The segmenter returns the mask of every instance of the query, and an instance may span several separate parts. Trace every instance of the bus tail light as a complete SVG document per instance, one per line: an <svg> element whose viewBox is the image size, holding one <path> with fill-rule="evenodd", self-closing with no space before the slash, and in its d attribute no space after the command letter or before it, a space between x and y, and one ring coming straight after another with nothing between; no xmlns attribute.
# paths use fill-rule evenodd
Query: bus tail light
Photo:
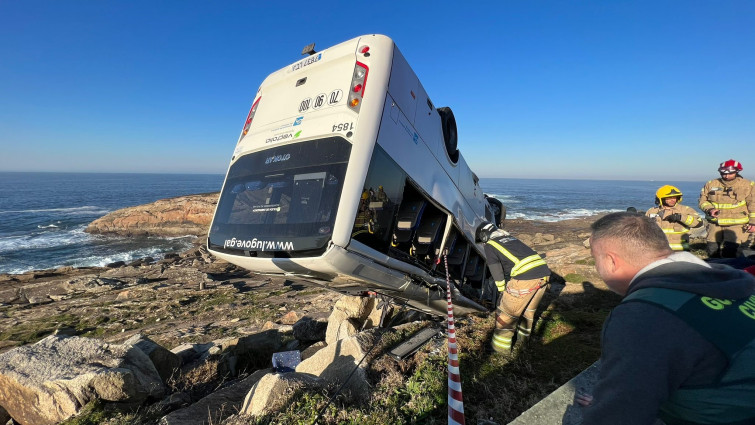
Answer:
<svg viewBox="0 0 755 425"><path fill-rule="evenodd" d="M364 95L366 85L366 81L368 73L368 66L360 62L356 62L356 64L352 78L351 85L351 89L349 92L348 104L355 112L359 112L361 101Z"/></svg>
<svg viewBox="0 0 755 425"><path fill-rule="evenodd" d="M256 111L256 110L261 99L261 97L259 97L253 104L249 112L242 131L243 135L247 134L249 130Z"/></svg>

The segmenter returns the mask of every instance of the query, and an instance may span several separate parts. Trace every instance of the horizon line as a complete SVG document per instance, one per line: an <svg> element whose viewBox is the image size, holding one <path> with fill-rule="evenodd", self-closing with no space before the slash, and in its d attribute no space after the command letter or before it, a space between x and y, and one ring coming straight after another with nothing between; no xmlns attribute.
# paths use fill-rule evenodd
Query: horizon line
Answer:
<svg viewBox="0 0 755 425"><path fill-rule="evenodd" d="M139 175L200 175L225 176L225 173L191 172L144 172L122 171L114 172L92 171L27 171L5 170L0 170L0 173L32 174L36 173L41 174L103 174L116 175L120 174ZM596 180L603 181L630 181L653 182L673 181L684 182L698 182L711 180L705 178L697 180L695 179L638 179L611 177L601 178L571 177L494 177L486 176L484 177L479 177L480 180L484 179L539 180L581 180L592 181Z"/></svg>

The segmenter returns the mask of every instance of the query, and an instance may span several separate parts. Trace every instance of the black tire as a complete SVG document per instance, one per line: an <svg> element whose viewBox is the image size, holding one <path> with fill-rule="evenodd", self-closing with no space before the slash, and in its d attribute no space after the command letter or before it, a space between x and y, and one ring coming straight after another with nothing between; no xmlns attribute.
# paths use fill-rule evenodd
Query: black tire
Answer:
<svg viewBox="0 0 755 425"><path fill-rule="evenodd" d="M494 197L485 194L485 199L490 205L495 217L496 224L498 228L503 228L504 223L506 219L506 215L507 211L506 207L501 201Z"/></svg>
<svg viewBox="0 0 755 425"><path fill-rule="evenodd" d="M442 107L437 109L441 119L441 124L443 132L445 146L449 157L453 163L457 163L459 154L457 147L458 138L457 131L457 127L454 115L450 107Z"/></svg>

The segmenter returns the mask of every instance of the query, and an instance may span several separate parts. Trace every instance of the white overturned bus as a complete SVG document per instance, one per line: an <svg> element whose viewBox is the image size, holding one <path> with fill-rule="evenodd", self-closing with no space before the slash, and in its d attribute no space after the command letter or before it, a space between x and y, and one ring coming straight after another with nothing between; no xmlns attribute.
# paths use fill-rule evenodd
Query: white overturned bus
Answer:
<svg viewBox="0 0 755 425"><path fill-rule="evenodd" d="M475 176L456 147L456 123L450 108L436 108L411 68L391 39L382 35L364 35L316 53L308 46L308 57L269 75L259 87L233 155L209 233L208 248L214 255L252 271L300 276L346 294L373 292L389 296L420 310L445 314L446 262L436 260L446 251L457 312L486 311L496 298L495 287L489 284L483 246L475 241L475 231L483 220L496 220Z"/></svg>

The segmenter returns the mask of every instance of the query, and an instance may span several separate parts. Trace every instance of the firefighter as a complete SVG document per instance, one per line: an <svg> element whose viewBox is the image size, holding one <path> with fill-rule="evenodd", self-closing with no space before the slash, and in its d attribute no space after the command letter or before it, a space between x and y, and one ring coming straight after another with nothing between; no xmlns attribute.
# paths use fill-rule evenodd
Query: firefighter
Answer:
<svg viewBox="0 0 755 425"><path fill-rule="evenodd" d="M730 159L720 164L718 171L722 177L710 181L702 188L699 200L699 208L706 213L706 218L710 224L707 239L706 249L709 257L713 258L717 257L732 258L736 257L739 245L747 240L747 233L755 232L755 183L740 176L743 166L737 161Z"/></svg>
<svg viewBox="0 0 755 425"><path fill-rule="evenodd" d="M695 210L687 206L681 204L683 193L677 188L670 185L664 185L657 190L655 198L655 207L648 210L645 215L655 220L656 224L662 229L668 240L670 248L675 251L689 251L689 233L691 228L697 228L702 226L703 222Z"/></svg>
<svg viewBox="0 0 755 425"><path fill-rule="evenodd" d="M496 311L496 325L491 343L493 351L506 353L511 351L516 335L519 340L526 341L530 336L537 307L545 291L551 272L542 257L529 247L505 231L498 229L491 223L485 221L478 230L478 240L485 243L485 251L487 263L501 296Z"/></svg>

